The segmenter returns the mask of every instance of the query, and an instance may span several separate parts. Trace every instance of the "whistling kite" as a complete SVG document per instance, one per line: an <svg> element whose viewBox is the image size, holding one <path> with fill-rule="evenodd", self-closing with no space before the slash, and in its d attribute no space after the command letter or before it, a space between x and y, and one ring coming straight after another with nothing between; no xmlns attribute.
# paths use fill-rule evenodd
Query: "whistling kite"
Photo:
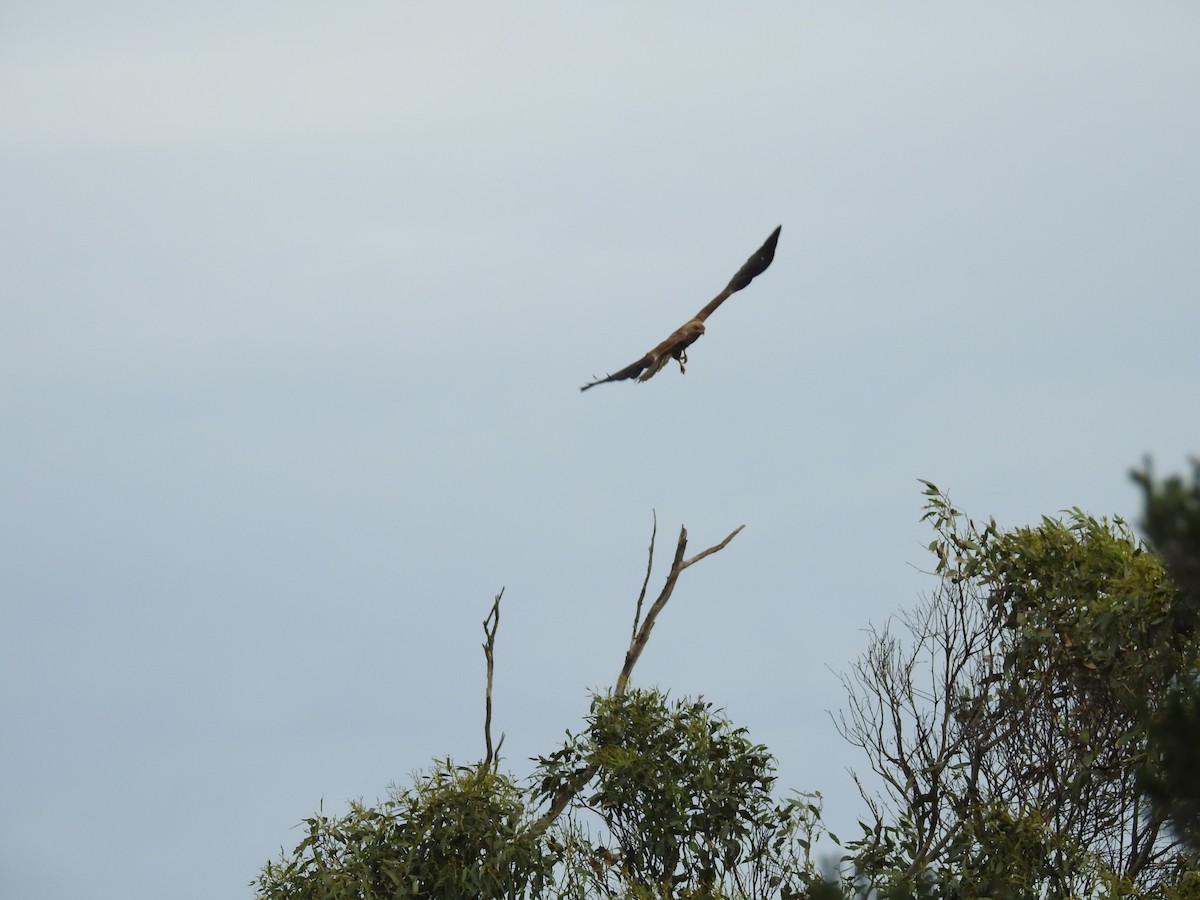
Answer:
<svg viewBox="0 0 1200 900"><path fill-rule="evenodd" d="M763 245L749 258L724 289L689 321L640 359L617 372L582 386L581 392L602 383L635 378L639 381L645 381L652 377L664 367L670 358L678 360L682 374L687 360L686 349L705 332L704 321L731 295L749 285L753 279L764 272L772 262L781 230L780 225L771 234Z"/></svg>

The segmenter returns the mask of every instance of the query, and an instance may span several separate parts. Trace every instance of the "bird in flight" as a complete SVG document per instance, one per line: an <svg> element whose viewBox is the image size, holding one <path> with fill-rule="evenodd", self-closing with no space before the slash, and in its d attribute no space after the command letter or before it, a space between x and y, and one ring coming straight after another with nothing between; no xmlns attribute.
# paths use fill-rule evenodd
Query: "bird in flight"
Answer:
<svg viewBox="0 0 1200 900"><path fill-rule="evenodd" d="M763 273L772 263L781 230L780 225L771 234L762 246L742 266L723 290L698 312L695 316L637 361L614 373L581 386L581 392L602 383L631 379L645 381L654 376L673 358L679 362L681 373L685 371L687 359L687 348L705 332L705 320L730 296L748 286L754 278Z"/></svg>

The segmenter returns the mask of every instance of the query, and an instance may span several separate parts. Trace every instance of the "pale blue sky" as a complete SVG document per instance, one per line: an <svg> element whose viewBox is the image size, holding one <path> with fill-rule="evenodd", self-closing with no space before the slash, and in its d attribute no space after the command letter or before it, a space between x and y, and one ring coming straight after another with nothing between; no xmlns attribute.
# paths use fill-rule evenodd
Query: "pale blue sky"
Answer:
<svg viewBox="0 0 1200 900"><path fill-rule="evenodd" d="M969 512L1014 526L1066 507L1136 517L1139 502L1125 471L1149 452L1169 471L1200 450L1195 404L1200 372L1200 9L1192 4L612 4L13 3L0 11L0 410L8 437L0 446L0 716L0 895L50 900L235 897L322 800L335 812L348 797L375 798L438 755L473 761L483 753L481 622L497 589L507 586L497 658L496 719L514 773L582 722L588 688L609 685L619 670L655 508L666 559L681 522L699 549L746 525L726 551L686 573L634 681L713 699L779 756L782 786L825 792L831 821L845 832L861 810L843 768L858 763L824 713L842 702L836 676L864 646L863 630L928 590L918 477L938 482ZM696 311L780 222L784 226L774 266L712 317L686 372L578 392L585 380L628 364Z"/></svg>

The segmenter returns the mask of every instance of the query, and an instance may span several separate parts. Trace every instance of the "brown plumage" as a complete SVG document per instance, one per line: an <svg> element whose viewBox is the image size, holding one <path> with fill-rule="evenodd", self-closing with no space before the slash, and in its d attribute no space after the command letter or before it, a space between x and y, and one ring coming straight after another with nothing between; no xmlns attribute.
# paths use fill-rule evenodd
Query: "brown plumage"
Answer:
<svg viewBox="0 0 1200 900"><path fill-rule="evenodd" d="M679 362L681 373L685 370L687 359L687 348L705 332L705 321L728 297L749 285L753 279L764 272L772 263L781 229L780 225L771 234L766 241L746 262L733 277L727 286L692 318L639 360L612 374L584 385L581 392L602 383L636 378L639 381L646 381L659 371L673 358Z"/></svg>

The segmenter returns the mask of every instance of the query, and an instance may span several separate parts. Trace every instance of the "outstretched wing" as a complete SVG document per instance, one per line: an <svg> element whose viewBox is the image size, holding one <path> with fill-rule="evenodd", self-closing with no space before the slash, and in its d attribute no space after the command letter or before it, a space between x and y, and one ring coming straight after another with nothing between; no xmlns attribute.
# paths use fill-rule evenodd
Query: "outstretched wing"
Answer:
<svg viewBox="0 0 1200 900"><path fill-rule="evenodd" d="M642 358L617 372L584 385L580 390L584 391L599 384L636 378L640 381L646 381L661 370L671 358L680 359L688 347L704 333L704 324L696 320L691 320L650 351Z"/></svg>
<svg viewBox="0 0 1200 900"><path fill-rule="evenodd" d="M640 359L617 372L591 382L581 387L581 392L602 383L630 379L647 380L655 374L673 357L680 360L686 350L704 331L704 322L711 313L732 294L743 289L768 268L773 260L781 229L779 225L763 244L736 273L724 290L699 311L696 316Z"/></svg>
<svg viewBox="0 0 1200 900"><path fill-rule="evenodd" d="M773 260L782 226L778 226L759 249L753 254L731 279L726 288L697 313L696 319L703 321L732 294L743 289L768 268Z"/></svg>
<svg viewBox="0 0 1200 900"><path fill-rule="evenodd" d="M638 378L642 372L653 364L654 359L651 351L639 360L620 370L603 378L595 380L581 387L580 391L585 391L599 384L629 379Z"/></svg>

